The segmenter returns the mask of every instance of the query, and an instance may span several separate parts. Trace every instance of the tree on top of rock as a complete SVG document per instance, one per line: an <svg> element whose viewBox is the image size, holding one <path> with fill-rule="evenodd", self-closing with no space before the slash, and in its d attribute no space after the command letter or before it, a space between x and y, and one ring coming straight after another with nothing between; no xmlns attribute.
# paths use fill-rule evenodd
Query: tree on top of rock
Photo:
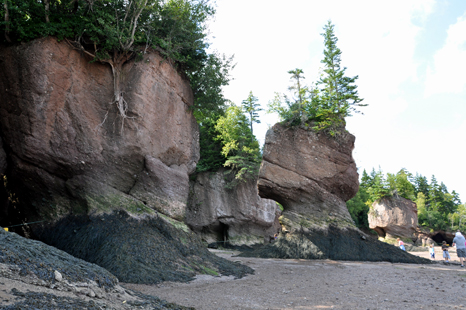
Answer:
<svg viewBox="0 0 466 310"><path fill-rule="evenodd" d="M252 136L253 134L253 123L260 123L258 112L263 110L260 106L258 102L258 98L253 95L252 91L250 91L248 98L242 101L242 103L243 111L249 115L249 123Z"/></svg>
<svg viewBox="0 0 466 310"><path fill-rule="evenodd" d="M357 85L354 84L358 77L349 77L345 76L346 67L341 68L341 51L336 44L338 40L334 33L334 25L329 21L324 27L324 33L320 34L324 37L324 58L321 62L324 66L322 75L317 83L320 92L318 97L319 102L317 110L318 129L323 129L334 124L338 124L343 121L345 117L350 116L352 111L357 112L356 106L368 106L360 103L363 99L358 96Z"/></svg>
<svg viewBox="0 0 466 310"><path fill-rule="evenodd" d="M329 134L334 135L338 133L344 125L344 118L352 115L352 112L358 112L357 107L368 106L360 103L364 100L358 96L356 81L359 76L349 77L345 75L346 67L341 67L341 51L336 44L338 40L334 33L334 25L329 21L324 27L324 58L321 62L324 66L323 71L320 78L313 87L308 87L302 84L303 76L303 70L297 69L288 71L292 76L295 81L294 87L289 89L296 98L292 101L285 95L277 93L274 99L269 104L268 113L273 112L278 113L280 118L285 124L293 126L300 125L311 126L315 131L326 130Z"/></svg>
<svg viewBox="0 0 466 310"><path fill-rule="evenodd" d="M122 73L122 66L129 61L140 58L149 49L155 50L165 57L167 61L175 65L189 76L197 100L194 108L202 110L203 114L211 110L216 110L215 105L224 105L223 96L211 95L219 92L220 86L228 84L228 70L232 67L231 59L223 60L216 54L207 54L207 20L216 13L214 7L208 0L70 0L63 1L36 0L4 0L0 15L1 19L0 30L4 36L0 36L0 43L25 42L41 37L55 36L60 40L66 39L73 47L90 56L95 61L110 64L114 80L114 95L109 101L117 106L119 115L124 119L131 117L124 95L123 85L126 75ZM212 87L216 91L209 91Z"/></svg>

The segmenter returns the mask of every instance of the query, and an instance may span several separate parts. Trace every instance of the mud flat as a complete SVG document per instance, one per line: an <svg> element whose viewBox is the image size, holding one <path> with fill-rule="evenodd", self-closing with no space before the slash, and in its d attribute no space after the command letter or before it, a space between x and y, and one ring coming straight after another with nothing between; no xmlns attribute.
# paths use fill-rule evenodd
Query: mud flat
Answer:
<svg viewBox="0 0 466 310"><path fill-rule="evenodd" d="M135 285L123 284L125 287L181 305L201 310L222 309L466 309L466 270L460 267L454 251L450 251L452 263L447 265L441 262L434 264L411 264L380 262L356 262L327 260L267 259L240 257L234 257L235 252L216 250L216 254L222 257L240 262L254 269L254 274L242 278L201 276L189 283L171 283L167 282L157 285ZM427 258L429 252L412 252L412 254ZM438 262L442 259L440 249L435 249Z"/></svg>

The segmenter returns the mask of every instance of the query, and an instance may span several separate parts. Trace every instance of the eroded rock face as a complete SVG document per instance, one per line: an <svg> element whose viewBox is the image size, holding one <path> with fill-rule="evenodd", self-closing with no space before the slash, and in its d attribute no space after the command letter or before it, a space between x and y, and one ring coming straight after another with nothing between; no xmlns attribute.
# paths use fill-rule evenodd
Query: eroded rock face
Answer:
<svg viewBox="0 0 466 310"><path fill-rule="evenodd" d="M350 216L345 203L358 192L358 176L355 163L352 156L355 138L343 129L341 135L332 138L324 133L316 133L305 128L286 128L278 123L267 132L262 163L260 169L258 185L260 197L277 200L285 207L280 220L283 229L275 242L249 252L242 253L243 256L251 256L268 258L329 259L344 260L425 263L430 261L412 255L394 246L378 241L356 228Z"/></svg>
<svg viewBox="0 0 466 310"><path fill-rule="evenodd" d="M268 242L270 237L279 231L280 225L277 218L280 212L275 201L268 199L263 199L258 196L256 181L253 180L241 183L233 189L227 189L223 170L215 173L207 172L198 174L191 185L191 195L186 217L187 224L209 242L228 241L234 245L252 244Z"/></svg>
<svg viewBox="0 0 466 310"><path fill-rule="evenodd" d="M400 197L395 196L391 197L385 197L374 203L368 215L369 227L377 232L380 236L384 237L386 236L390 238L401 237L413 238L413 235L418 225L417 208L416 204L410 200Z"/></svg>
<svg viewBox="0 0 466 310"><path fill-rule="evenodd" d="M293 212L309 218L320 220L331 218L337 218L345 221L352 222L345 203L357 193L359 186L357 169L352 156L355 139L353 135L345 132L336 139L330 138L322 133L317 133L300 128L286 128L279 124L277 124L267 132L263 157L258 180L259 195L264 198L274 199L282 204L287 212Z"/></svg>
<svg viewBox="0 0 466 310"><path fill-rule="evenodd" d="M1 133L11 164L9 178L21 198L20 202L28 219L56 218L63 214L84 213L115 208L131 208L138 211L143 204L175 218L183 219L189 192L189 174L193 172L199 157L198 126L189 108L194 99L188 81L180 76L174 68L155 53L147 53L140 62L131 61L123 67L124 82L122 89L128 105L128 119L122 121L113 102L113 79L110 66L93 62L64 42L58 42L51 37L12 47L0 47L0 117Z"/></svg>

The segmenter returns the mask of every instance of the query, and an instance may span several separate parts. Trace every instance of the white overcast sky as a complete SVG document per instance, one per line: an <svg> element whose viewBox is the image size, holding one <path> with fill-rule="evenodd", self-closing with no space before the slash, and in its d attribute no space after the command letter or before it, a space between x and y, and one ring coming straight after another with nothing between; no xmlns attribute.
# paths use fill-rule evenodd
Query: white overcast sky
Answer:
<svg viewBox="0 0 466 310"><path fill-rule="evenodd" d="M323 27L329 19L334 23L343 66L347 67L347 76L359 76L357 82L359 94L369 106L361 109L364 114L347 118L347 129L357 137L353 153L360 175L365 168L368 172L379 167L385 172L395 173L404 167L413 174L420 173L430 179L433 174L439 182L444 182L450 192L454 190L459 193L464 204L466 197L466 0L394 0L390 1L326 0L217 0L217 15L209 24L211 48L227 55L233 55L237 64L232 73L233 80L224 90L225 97L239 105L252 90L264 109L276 92L285 93L289 84L288 70L299 68L304 70L305 81L309 84L316 80L323 56ZM268 127L273 125L277 120L274 116L261 114L262 123L253 127L258 140L263 141Z"/></svg>

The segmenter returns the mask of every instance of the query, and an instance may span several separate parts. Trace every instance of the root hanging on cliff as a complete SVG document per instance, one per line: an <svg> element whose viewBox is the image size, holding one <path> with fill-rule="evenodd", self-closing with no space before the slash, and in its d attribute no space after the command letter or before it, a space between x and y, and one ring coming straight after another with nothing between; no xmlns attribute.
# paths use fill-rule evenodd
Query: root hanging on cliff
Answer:
<svg viewBox="0 0 466 310"><path fill-rule="evenodd" d="M96 47L94 53L92 53L85 49L83 45L80 42L80 37L75 41L70 41L67 39L65 39L68 44L73 48L78 50L82 52L96 60L102 63L106 63L110 65L112 70L113 82L113 99L110 105L115 104L117 108L119 116L121 117L122 121L120 132L123 133L124 125L126 119L135 118L133 117L129 117L127 113L128 109L128 102L124 98L124 93L121 89L122 79L122 74L123 65L130 60L135 56L135 52L126 52L120 53L115 50L111 59L106 59L100 58L96 56L98 51ZM104 124L106 120L108 115L108 110L102 123L97 126L96 129Z"/></svg>

